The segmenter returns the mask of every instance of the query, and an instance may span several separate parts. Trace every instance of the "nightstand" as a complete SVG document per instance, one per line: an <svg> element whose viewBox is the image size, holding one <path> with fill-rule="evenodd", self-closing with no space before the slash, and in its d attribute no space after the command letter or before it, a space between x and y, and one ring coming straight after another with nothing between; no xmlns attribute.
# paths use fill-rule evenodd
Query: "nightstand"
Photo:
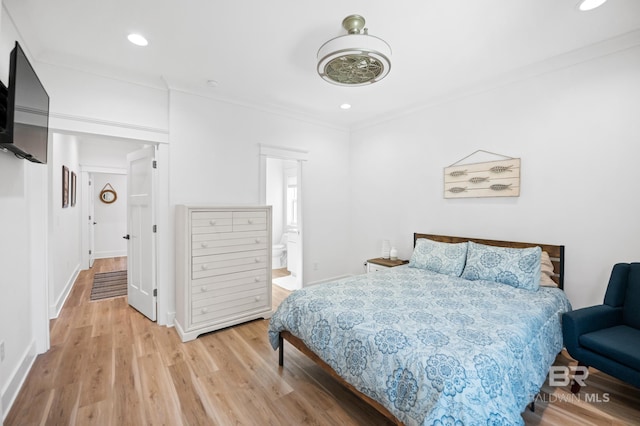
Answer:
<svg viewBox="0 0 640 426"><path fill-rule="evenodd" d="M367 272L370 272L382 270L394 267L403 265L409 263L409 261L400 259L396 260L393 260L381 258L376 258L367 260Z"/></svg>

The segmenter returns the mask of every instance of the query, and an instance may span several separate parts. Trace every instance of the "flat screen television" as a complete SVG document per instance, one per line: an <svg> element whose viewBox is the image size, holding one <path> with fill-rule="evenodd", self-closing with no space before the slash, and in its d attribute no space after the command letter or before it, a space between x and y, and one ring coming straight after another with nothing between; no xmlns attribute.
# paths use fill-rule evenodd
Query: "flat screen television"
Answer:
<svg viewBox="0 0 640 426"><path fill-rule="evenodd" d="M17 41L10 57L9 82L8 87L0 86L0 146L13 152L17 156L33 162L47 164L47 156L49 109L49 97L34 70Z"/></svg>

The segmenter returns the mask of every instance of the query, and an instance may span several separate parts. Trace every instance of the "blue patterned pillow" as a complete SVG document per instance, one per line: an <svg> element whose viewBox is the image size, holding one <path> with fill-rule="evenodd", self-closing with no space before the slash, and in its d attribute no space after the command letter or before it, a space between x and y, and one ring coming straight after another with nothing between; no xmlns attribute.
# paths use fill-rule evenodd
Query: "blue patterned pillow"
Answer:
<svg viewBox="0 0 640 426"><path fill-rule="evenodd" d="M534 291L538 289L540 280L541 247L534 247L522 249L490 246L469 242L466 264L461 277L470 280L484 280L502 283L515 287Z"/></svg>
<svg viewBox="0 0 640 426"><path fill-rule="evenodd" d="M464 268L467 251L467 243L445 243L422 238L418 239L409 263L409 267L425 269L442 274L459 277Z"/></svg>

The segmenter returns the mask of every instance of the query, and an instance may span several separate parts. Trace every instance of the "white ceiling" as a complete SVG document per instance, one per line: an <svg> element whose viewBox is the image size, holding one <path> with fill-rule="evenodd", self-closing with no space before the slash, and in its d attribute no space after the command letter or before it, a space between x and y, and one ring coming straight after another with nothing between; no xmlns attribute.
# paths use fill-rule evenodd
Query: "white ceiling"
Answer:
<svg viewBox="0 0 640 426"><path fill-rule="evenodd" d="M588 12L579 12L576 7L577 0L384 0L327 0L320 2L293 0L180 0L3 0L5 11L17 26L31 54L38 61L57 64L159 87L170 87L213 97L296 114L340 126L358 126L489 85L562 55L600 42L640 31L640 0L610 0L601 8ZM339 87L325 82L316 73L316 54L319 47L330 38L344 34L341 24L343 18L354 13L365 16L369 33L387 41L392 46L392 69L387 78L376 84L364 87ZM142 48L130 44L125 37L131 32L140 32L148 38L149 46ZM352 110L342 111L338 106L345 102L352 104ZM206 85L208 79L219 81L214 89Z"/></svg>

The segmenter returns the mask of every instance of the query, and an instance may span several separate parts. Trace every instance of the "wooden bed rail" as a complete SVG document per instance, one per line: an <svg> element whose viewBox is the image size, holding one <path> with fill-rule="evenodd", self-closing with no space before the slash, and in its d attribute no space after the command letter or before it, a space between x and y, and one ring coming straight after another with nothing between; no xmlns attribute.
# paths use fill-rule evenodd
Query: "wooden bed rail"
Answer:
<svg viewBox="0 0 640 426"><path fill-rule="evenodd" d="M325 371L334 379L341 384L366 403L374 408L396 425L404 425L390 411L381 404L358 390L352 385L345 381L341 376L337 374L333 368L307 347L303 341L285 330L279 333L279 365L283 367L284 355L284 340L286 340L293 346L313 361Z"/></svg>

